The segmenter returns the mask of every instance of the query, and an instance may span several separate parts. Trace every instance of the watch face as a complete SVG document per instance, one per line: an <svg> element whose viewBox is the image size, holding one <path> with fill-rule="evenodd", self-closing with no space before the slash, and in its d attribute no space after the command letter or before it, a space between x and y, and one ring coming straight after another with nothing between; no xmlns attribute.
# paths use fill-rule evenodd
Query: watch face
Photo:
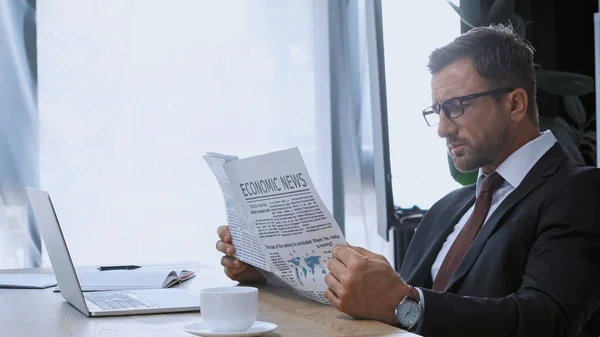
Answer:
<svg viewBox="0 0 600 337"><path fill-rule="evenodd" d="M419 319L420 315L418 304L412 301L406 301L398 305L396 313L396 317L398 321L402 326L409 327L413 326Z"/></svg>

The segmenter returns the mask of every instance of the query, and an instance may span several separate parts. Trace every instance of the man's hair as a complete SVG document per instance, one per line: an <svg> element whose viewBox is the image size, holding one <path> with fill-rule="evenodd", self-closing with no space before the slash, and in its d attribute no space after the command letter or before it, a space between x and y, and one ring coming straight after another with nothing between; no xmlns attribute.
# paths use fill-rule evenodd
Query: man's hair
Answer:
<svg viewBox="0 0 600 337"><path fill-rule="evenodd" d="M523 88L528 95L528 114L533 122L538 123L538 113L536 99L536 89L535 70L533 61L534 49L530 43L515 32L511 25L506 26L500 24L481 27L476 27L461 35L445 46L434 50L430 55L428 67L431 74L435 74L455 61L468 57L472 59L473 66L480 76L485 79L490 89L505 88Z"/></svg>

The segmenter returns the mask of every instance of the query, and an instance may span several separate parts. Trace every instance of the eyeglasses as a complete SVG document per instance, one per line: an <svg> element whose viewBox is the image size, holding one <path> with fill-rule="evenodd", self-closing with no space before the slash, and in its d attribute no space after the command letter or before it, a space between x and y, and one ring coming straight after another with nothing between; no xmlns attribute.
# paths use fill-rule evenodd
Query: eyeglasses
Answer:
<svg viewBox="0 0 600 337"><path fill-rule="evenodd" d="M448 99L438 104L435 104L423 110L423 115L427 124L430 126L434 126L440 123L440 113L442 110L448 119L453 119L462 116L464 113L464 107L463 103L469 100L485 96L493 95L510 92L516 89L511 88L501 88L488 91Z"/></svg>

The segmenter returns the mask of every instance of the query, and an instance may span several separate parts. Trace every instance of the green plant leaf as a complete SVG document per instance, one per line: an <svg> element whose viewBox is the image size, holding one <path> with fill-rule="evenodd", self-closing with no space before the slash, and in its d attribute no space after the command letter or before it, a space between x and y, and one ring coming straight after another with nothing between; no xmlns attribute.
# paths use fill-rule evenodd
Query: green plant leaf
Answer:
<svg viewBox="0 0 600 337"><path fill-rule="evenodd" d="M572 127L564 118L558 116L554 118L554 121L562 126L562 127L574 141L577 137L577 130Z"/></svg>
<svg viewBox="0 0 600 337"><path fill-rule="evenodd" d="M589 139L585 139L582 141L582 145L586 145L595 152L596 150L596 141L594 141Z"/></svg>
<svg viewBox="0 0 600 337"><path fill-rule="evenodd" d="M572 136L571 128L565 120L559 117L553 118L542 116L540 119L540 130L543 131L550 129L567 156L574 161L583 164L585 161L581 152Z"/></svg>
<svg viewBox="0 0 600 337"><path fill-rule="evenodd" d="M579 97L575 96L565 95L567 96L563 96L563 102L567 112L569 116L577 125L581 126L585 123L587 119L587 115L584 107Z"/></svg>
<svg viewBox="0 0 600 337"><path fill-rule="evenodd" d="M590 76L574 73L541 69L536 69L536 73L537 89L557 95L562 95L580 96L594 92L594 79Z"/></svg>
<svg viewBox="0 0 600 337"><path fill-rule="evenodd" d="M454 3L448 0L447 1L450 5L456 12L459 16L462 22L463 22L470 27L473 28L480 25L480 23L481 23L479 19L475 17L470 17L462 8L458 6Z"/></svg>
<svg viewBox="0 0 600 337"><path fill-rule="evenodd" d="M475 183L477 179L478 171L466 172L461 172L456 168L450 155L447 153L447 158L451 176L452 176L454 180L463 186L470 185Z"/></svg>
<svg viewBox="0 0 600 337"><path fill-rule="evenodd" d="M590 126L594 126L594 130L595 129L596 115L595 113L589 117L584 126L584 129L588 129Z"/></svg>
<svg viewBox="0 0 600 337"><path fill-rule="evenodd" d="M596 131L588 131L584 133L584 137L588 139L593 140L595 142L597 138L596 137Z"/></svg>
<svg viewBox="0 0 600 337"><path fill-rule="evenodd" d="M597 153L595 149L594 151L590 151L585 154L590 158L591 158L591 162L590 165L595 166L597 166Z"/></svg>
<svg viewBox="0 0 600 337"><path fill-rule="evenodd" d="M519 15L517 14L513 14L509 19L510 22L519 36L523 38L525 38L526 34L526 29L528 25L532 23L532 21L529 21L525 22L523 18Z"/></svg>
<svg viewBox="0 0 600 337"><path fill-rule="evenodd" d="M501 23L505 22L510 19L513 15L515 10L514 0L495 0L491 7L487 17L487 22L492 23Z"/></svg>
<svg viewBox="0 0 600 337"><path fill-rule="evenodd" d="M596 156L597 152L596 141L592 141L588 139L584 139L581 145L580 149L584 157L592 159L591 160L591 165L595 166L597 165Z"/></svg>

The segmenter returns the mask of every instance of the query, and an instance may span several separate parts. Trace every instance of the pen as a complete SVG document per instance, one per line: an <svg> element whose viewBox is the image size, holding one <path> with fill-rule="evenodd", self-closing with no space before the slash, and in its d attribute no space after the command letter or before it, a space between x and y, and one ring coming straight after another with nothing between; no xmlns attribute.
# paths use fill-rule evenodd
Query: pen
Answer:
<svg viewBox="0 0 600 337"><path fill-rule="evenodd" d="M131 270L141 268L141 266L133 265L112 265L108 266L102 266L98 267L98 270L102 271L115 270Z"/></svg>

